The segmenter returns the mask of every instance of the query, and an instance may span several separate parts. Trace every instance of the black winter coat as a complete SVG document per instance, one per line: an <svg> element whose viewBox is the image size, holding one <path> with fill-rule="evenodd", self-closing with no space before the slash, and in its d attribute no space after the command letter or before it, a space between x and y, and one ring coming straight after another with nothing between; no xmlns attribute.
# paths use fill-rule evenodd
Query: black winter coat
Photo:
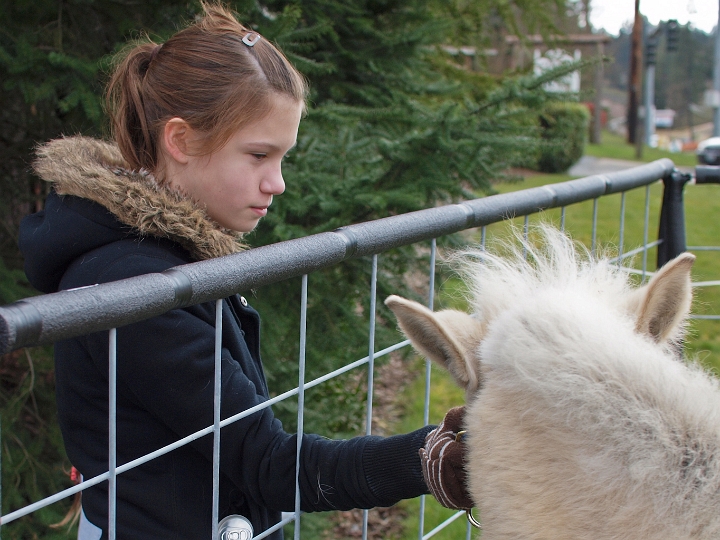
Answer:
<svg viewBox="0 0 720 540"><path fill-rule="evenodd" d="M213 424L214 334L215 306L213 302L167 312L163 316L117 329L117 430L118 466ZM167 269L196 260L192 241L154 236L117 218L123 211L75 195L50 193L44 211L24 219L19 240L26 259L27 278L41 291L48 292L107 282ZM389 506L402 499L428 493L421 474L418 452L430 427L405 435L387 438L369 436L340 441L304 434L301 457L300 486L302 511L312 511ZM117 530L119 539L202 539L211 537L212 483L212 434L117 476ZM270 408L265 408L221 430L220 517L239 513L251 520L257 534L279 521L281 511L294 511L296 436L286 433ZM56 343L55 350L58 416L68 456L85 479L108 471L108 331ZM222 301L222 418L229 417L267 400L269 395L259 351L260 317L238 294ZM84 490L82 504L87 519L107 533L107 483ZM78 192L56 170L55 189L69 193ZM102 193L104 178L94 178ZM69 139L81 147L85 139ZM282 538L281 530L270 538Z"/></svg>

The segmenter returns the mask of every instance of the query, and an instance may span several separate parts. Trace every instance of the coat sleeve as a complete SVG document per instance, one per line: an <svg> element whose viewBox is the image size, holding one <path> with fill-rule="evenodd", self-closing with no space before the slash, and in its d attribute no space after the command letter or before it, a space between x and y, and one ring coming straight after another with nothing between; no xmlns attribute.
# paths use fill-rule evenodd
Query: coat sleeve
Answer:
<svg viewBox="0 0 720 540"><path fill-rule="evenodd" d="M118 329L118 379L120 387L140 406L180 438L212 425L213 421L215 317L213 302L183 309L177 309L152 319ZM300 474L301 507L305 511L312 511L389 506L403 499L427 493L421 470L418 453L430 426L411 433L387 438L371 436L344 440L331 440L315 435L303 435ZM223 428L221 434L221 470L237 487L245 497L264 507L275 510L292 511L294 507L297 436L286 433L270 408L266 407ZM229 307L224 304L223 326L221 418L228 418L267 401L257 384L265 384L259 360L252 357L240 329L233 327ZM107 369L107 334L88 337L92 356L99 360L98 369ZM212 436L206 436L191 443L208 461L212 461Z"/></svg>

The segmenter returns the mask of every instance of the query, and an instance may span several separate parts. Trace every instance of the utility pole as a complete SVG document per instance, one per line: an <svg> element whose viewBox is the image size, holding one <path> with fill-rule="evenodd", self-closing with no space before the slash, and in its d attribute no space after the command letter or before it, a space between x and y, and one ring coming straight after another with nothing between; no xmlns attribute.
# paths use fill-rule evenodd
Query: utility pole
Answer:
<svg viewBox="0 0 720 540"><path fill-rule="evenodd" d="M715 100L713 136L717 137L720 136L720 103L717 102L720 101L720 0L719 2L719 11L718 22L715 29L715 44L713 78L713 88L715 96Z"/></svg>
<svg viewBox="0 0 720 540"><path fill-rule="evenodd" d="M628 109L627 113L628 143L637 143L639 140L638 127L638 104L641 93L642 60L643 23L639 8L640 0L635 0L635 16L631 40L630 76Z"/></svg>
<svg viewBox="0 0 720 540"><path fill-rule="evenodd" d="M651 33L647 33L644 40L645 56L645 142L646 146L653 146L652 141L655 131L655 97L654 93L655 85L655 71L657 48L659 36L665 31L667 52L672 53L678 51L678 35L680 28L678 20L672 19L665 22L661 22L657 28Z"/></svg>
<svg viewBox="0 0 720 540"><path fill-rule="evenodd" d="M603 41L597 41L596 48L596 53L599 60L596 65L594 73L594 78L593 82L595 91L594 97L593 118L593 128L590 134L590 142L597 144L601 144L602 102L602 93L604 73L604 45ZM591 31L590 19L591 9L590 0L583 0L586 28Z"/></svg>
<svg viewBox="0 0 720 540"><path fill-rule="evenodd" d="M656 31L646 37L645 44L645 140L645 144L650 147L652 146L652 141L655 130L655 98L654 94L656 55L658 35L662 26L660 26Z"/></svg>
<svg viewBox="0 0 720 540"><path fill-rule="evenodd" d="M602 41L597 41L597 56L600 59L596 65L594 75L594 84L595 90L593 116L593 129L591 135L591 142L595 144L601 144L601 138L602 104L602 93L603 83L604 63L603 59L604 53L604 45Z"/></svg>

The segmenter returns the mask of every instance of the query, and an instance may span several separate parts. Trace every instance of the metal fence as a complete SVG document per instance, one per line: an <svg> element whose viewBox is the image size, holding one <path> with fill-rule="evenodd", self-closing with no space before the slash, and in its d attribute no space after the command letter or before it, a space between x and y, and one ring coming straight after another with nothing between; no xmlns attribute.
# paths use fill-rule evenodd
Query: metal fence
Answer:
<svg viewBox="0 0 720 540"><path fill-rule="evenodd" d="M25 346L44 344L107 329L110 364L109 464L107 472L35 503L0 517L0 534L3 525L101 482L109 482L109 539L115 540L115 491L117 475L211 433L214 438L214 518L213 538L217 538L220 428L283 400L298 399L298 434L303 432L305 391L351 370L366 366L368 379L367 434L371 431L374 362L378 358L408 345L407 340L377 352L374 348L378 255L389 249L424 241L431 241L431 258L429 282L429 307L433 304L436 248L435 238L471 228L481 228L484 242L485 226L510 218L525 216L547 209L561 208L561 222L564 227L566 206L593 200L592 249L596 243L598 199L605 195L622 193L619 241L619 260L642 252L643 267L641 272L646 272L648 250L657 245L660 264L685 249L682 188L691 176L677 172L671 160L665 159L624 171L483 198L344 227L334 231L254 249L225 257L179 266L161 273L145 275L121 281L25 299L0 308L0 354ZM214 424L161 449L128 463L116 464L115 411L116 328L153 317L173 309L211 301L216 301L216 362ZM223 420L220 416L220 346L222 297L302 275L301 327L298 386L255 407ZM308 274L356 257L372 257L368 354L342 368L311 381L305 381L305 317L307 306ZM625 192L646 187L643 247L623 254ZM665 187L659 240L648 242L650 185L663 179ZM258 540L288 523L295 522L295 537L299 538L301 518L299 492L296 479L296 509L268 531L256 531ZM464 513L458 513L426 533L424 520L425 498L421 500L419 538L430 538ZM425 423L428 419L430 387L429 367L427 363L425 395ZM716 182L719 176L716 171L696 174L698 181ZM363 538L367 537L367 515L365 511ZM299 461L301 436L296 454Z"/></svg>

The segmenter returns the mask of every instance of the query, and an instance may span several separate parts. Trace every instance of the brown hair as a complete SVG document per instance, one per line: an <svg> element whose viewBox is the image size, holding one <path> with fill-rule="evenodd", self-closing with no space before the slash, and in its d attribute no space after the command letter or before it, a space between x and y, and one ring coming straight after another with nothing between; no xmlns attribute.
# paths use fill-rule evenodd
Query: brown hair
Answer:
<svg viewBox="0 0 720 540"><path fill-rule="evenodd" d="M233 12L219 4L203 4L204 16L160 45L148 40L132 45L118 56L118 63L107 86L106 99L111 118L113 135L123 156L133 170L143 168L157 173L158 165L158 140L164 124L173 117L179 117L204 136L199 153L208 154L223 146L235 131L267 114L271 107L270 97L275 94L285 95L304 104L308 91L305 79L273 44L239 23Z"/></svg>

